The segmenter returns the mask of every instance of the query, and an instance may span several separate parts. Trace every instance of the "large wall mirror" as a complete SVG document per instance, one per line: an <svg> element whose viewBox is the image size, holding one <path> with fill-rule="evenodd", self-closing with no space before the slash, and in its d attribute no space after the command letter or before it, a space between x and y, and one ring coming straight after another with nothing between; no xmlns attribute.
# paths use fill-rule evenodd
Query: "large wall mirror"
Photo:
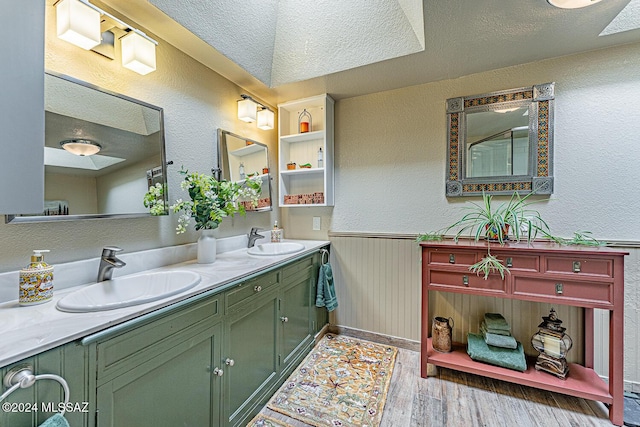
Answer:
<svg viewBox="0 0 640 427"><path fill-rule="evenodd" d="M247 201L242 201L245 205L246 211L270 211L272 207L271 183L268 151L268 147L264 144L248 138L218 128L218 147L220 163L220 171L222 178L230 181L241 182L248 178L255 176L260 176L262 183L262 189L257 208Z"/></svg>
<svg viewBox="0 0 640 427"><path fill-rule="evenodd" d="M448 137L448 162L446 195L451 197L477 195L483 192L493 194L511 194L515 191L522 194L533 192L537 194L551 194L553 190L553 116L554 82L535 86L449 99L447 101Z"/></svg>
<svg viewBox="0 0 640 427"><path fill-rule="evenodd" d="M148 216L150 210L144 207L143 198L150 185L160 184L166 187L163 117L163 112L161 108L125 96L101 89L90 84L65 76L52 73L45 73L45 145L44 149L45 187L44 212L10 215L6 216L6 223Z"/></svg>

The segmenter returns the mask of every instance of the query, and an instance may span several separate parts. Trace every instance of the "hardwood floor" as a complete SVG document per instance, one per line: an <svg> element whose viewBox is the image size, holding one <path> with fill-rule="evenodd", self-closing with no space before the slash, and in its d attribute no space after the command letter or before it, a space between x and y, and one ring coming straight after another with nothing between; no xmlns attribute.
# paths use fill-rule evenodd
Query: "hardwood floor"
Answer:
<svg viewBox="0 0 640 427"><path fill-rule="evenodd" d="M419 375L419 352L399 348L398 354L384 410L381 427L418 427L422 426L439 427L476 427L556 427L573 426L578 427L601 426L611 426L606 407L601 403L558 394L451 370L439 368L436 376L423 380ZM309 426L263 407L262 413L285 422L292 427L304 427Z"/></svg>

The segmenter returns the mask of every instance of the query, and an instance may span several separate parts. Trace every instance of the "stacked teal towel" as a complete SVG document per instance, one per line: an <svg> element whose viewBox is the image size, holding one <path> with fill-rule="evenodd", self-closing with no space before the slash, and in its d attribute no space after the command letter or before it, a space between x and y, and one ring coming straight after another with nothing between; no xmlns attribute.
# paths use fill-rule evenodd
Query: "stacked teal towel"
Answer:
<svg viewBox="0 0 640 427"><path fill-rule="evenodd" d="M478 361L506 368L523 372L527 369L526 361L522 344L518 342L516 349L508 349L499 347L489 346L485 341L481 335L468 333L468 339L467 352L472 359Z"/></svg>
<svg viewBox="0 0 640 427"><path fill-rule="evenodd" d="M480 330L484 338L486 343L491 346L513 349L517 348L517 343L516 339L512 336L508 334L498 334L490 332L488 330L485 322L481 322Z"/></svg>
<svg viewBox="0 0 640 427"><path fill-rule="evenodd" d="M317 288L316 303L316 307L326 307L329 312L335 310L338 305L334 284L331 265L327 262L320 266Z"/></svg>
<svg viewBox="0 0 640 427"><path fill-rule="evenodd" d="M60 414L56 414L44 421L40 426L41 427L70 427L70 426L67 420Z"/></svg>
<svg viewBox="0 0 640 427"><path fill-rule="evenodd" d="M501 314L497 313L485 313L484 318L484 323L488 332L493 333L499 335L510 335L510 326L506 320Z"/></svg>

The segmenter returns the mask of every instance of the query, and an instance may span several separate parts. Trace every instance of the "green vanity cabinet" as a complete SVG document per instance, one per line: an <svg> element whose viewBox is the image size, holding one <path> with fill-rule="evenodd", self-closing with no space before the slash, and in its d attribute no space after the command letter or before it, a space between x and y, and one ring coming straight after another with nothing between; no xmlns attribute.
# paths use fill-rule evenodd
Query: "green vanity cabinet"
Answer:
<svg viewBox="0 0 640 427"><path fill-rule="evenodd" d="M222 410L225 425L233 426L242 424L263 402L276 378L278 366L278 348L277 344L278 330L277 316L278 312L278 287L273 285L270 289L258 291L256 295L236 304L226 313L224 325L224 345L221 363L227 366L223 377ZM251 283L252 288L261 284Z"/></svg>
<svg viewBox="0 0 640 427"><path fill-rule="evenodd" d="M315 334L327 323L326 309L315 307L316 286L320 258L317 252L276 268L257 273L220 291L211 291L163 308L0 369L2 376L12 367L22 363L34 365L34 372L58 374L68 381L71 392L70 402L87 402L86 411L65 414L73 427L171 426L218 427L244 426L263 406L287 377L313 347ZM63 398L62 388L55 381L38 381L34 387L17 391L7 398L8 402L60 402ZM0 412L0 426L36 426L53 414Z"/></svg>
<svg viewBox="0 0 640 427"><path fill-rule="evenodd" d="M220 358L222 333L222 315L220 298L216 296L182 309L175 313L97 343L95 347L97 364L97 425L101 427L175 425L201 427L219 425L219 408L217 404L220 394L222 367L216 364Z"/></svg>

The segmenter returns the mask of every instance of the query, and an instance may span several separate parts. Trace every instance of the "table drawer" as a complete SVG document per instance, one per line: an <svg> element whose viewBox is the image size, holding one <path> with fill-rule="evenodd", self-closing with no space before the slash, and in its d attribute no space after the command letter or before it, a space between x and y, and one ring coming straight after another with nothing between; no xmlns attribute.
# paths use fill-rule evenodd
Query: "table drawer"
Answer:
<svg viewBox="0 0 640 427"><path fill-rule="evenodd" d="M476 258L477 256L475 252L463 251L449 251L443 250L441 251L429 251L429 257L428 262L431 264L462 265L468 266L477 263Z"/></svg>
<svg viewBox="0 0 640 427"><path fill-rule="evenodd" d="M515 276L513 283L513 295L520 297L533 297L536 299L543 298L551 302L555 301L583 306L605 306L609 307L613 305L613 283L600 282L557 280L549 280L545 279L521 277Z"/></svg>
<svg viewBox="0 0 640 427"><path fill-rule="evenodd" d="M540 257L538 256L512 255L514 254L502 254L496 251L494 254L496 257L503 261L503 264L510 270L516 270L537 272L540 271Z"/></svg>
<svg viewBox="0 0 640 427"><path fill-rule="evenodd" d="M545 272L554 273L568 273L584 275L588 275L602 277L613 277L613 260L609 259L587 258L583 258L545 257Z"/></svg>
<svg viewBox="0 0 640 427"><path fill-rule="evenodd" d="M485 280L482 274L479 276L472 272L455 272L431 270L429 274L429 282L430 286L436 287L446 292L448 287L453 292L464 292L463 289L473 289L474 292L483 291L489 293L498 293L502 294L506 293L506 280L502 279L499 274L492 274Z"/></svg>

